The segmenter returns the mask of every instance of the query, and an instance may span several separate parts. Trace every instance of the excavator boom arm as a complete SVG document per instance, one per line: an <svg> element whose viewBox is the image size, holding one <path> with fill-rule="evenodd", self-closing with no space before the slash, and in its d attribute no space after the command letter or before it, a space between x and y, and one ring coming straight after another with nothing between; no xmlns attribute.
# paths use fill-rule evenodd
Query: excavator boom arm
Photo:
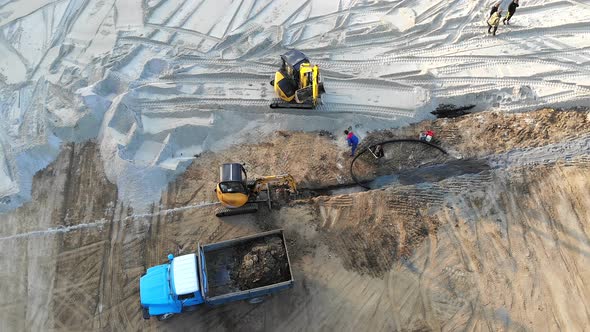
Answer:
<svg viewBox="0 0 590 332"><path fill-rule="evenodd" d="M255 193L259 193L260 191L264 189L267 184L283 185L288 186L293 193L297 193L297 187L294 178L288 174L280 175L267 176L257 179L255 183L254 187L252 191Z"/></svg>

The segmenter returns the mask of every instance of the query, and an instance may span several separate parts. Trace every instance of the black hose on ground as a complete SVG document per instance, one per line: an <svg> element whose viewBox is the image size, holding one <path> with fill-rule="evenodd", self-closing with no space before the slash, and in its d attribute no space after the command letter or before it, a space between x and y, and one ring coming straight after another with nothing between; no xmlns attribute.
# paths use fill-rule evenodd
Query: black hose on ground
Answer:
<svg viewBox="0 0 590 332"><path fill-rule="evenodd" d="M397 139L389 140L378 143L376 143L364 148L356 154L351 162L350 167L350 173L353 180L358 185L366 189L372 189L358 180L353 171L353 166L356 159L369 150L377 146L378 145L382 145L390 143L412 142L417 143L424 144L432 147L440 151L444 154L448 154L446 150L436 144L418 139L411 139Z"/></svg>

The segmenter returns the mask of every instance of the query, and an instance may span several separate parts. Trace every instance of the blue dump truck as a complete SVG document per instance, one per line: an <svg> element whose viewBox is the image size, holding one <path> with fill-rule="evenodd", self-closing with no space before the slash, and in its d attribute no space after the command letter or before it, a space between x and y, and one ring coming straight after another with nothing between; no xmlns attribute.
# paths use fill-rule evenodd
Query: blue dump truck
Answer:
<svg viewBox="0 0 590 332"><path fill-rule="evenodd" d="M253 303L258 302L265 296L292 287L294 283L283 230L276 230L239 238L205 245L198 245L197 252L176 257L170 254L167 263L149 268L140 279L140 299L144 320L154 316L159 320L167 319L178 313L195 310L200 304L217 305L242 300L248 300Z"/></svg>

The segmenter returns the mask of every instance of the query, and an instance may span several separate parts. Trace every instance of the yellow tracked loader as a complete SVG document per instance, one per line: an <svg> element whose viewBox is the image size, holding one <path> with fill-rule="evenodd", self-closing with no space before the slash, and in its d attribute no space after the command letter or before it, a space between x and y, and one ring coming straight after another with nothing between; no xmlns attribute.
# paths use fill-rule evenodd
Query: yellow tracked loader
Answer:
<svg viewBox="0 0 590 332"><path fill-rule="evenodd" d="M325 93L323 82L321 83L319 66L311 64L308 58L301 52L297 50L290 50L281 56L282 64L280 69L276 72L274 78L270 83L274 88L276 94L280 101L275 102L270 105L271 108L290 108L313 109L320 103L321 94Z"/></svg>

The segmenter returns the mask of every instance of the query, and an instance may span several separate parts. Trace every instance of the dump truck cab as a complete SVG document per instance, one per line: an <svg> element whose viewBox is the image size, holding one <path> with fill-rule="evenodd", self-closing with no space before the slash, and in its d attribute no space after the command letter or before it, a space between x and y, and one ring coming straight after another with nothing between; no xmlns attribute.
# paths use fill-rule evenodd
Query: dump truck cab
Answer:
<svg viewBox="0 0 590 332"><path fill-rule="evenodd" d="M194 253L177 257L168 255L169 263L149 268L140 279L140 300L144 319L154 316L161 320L166 319L174 314L179 313L204 302L200 287L197 265L197 257Z"/></svg>
<svg viewBox="0 0 590 332"><path fill-rule="evenodd" d="M247 204L249 197L249 189L247 183L247 174L242 164L238 163L227 163L220 166L220 180L217 185L215 190L219 202L226 207L233 208L237 208Z"/></svg>

